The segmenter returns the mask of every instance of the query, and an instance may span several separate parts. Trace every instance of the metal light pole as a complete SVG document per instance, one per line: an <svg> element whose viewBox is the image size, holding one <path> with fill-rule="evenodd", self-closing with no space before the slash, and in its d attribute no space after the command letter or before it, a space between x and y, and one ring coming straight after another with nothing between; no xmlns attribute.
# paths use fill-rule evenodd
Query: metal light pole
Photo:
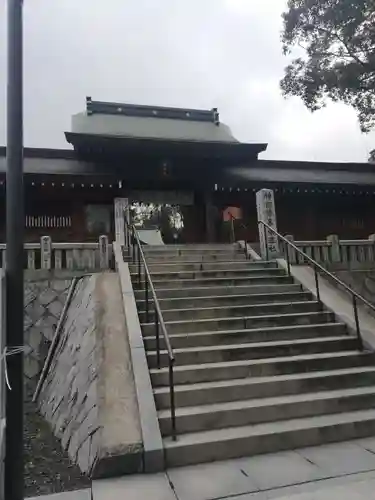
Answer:
<svg viewBox="0 0 375 500"><path fill-rule="evenodd" d="M7 359L7 366L11 390L7 390L6 397L6 431L5 464L5 498L11 500L24 500L23 426L23 353L11 355L13 348L23 346L23 318L24 312L23 261L24 203L23 180L23 44L22 22L23 0L8 0L7 22L8 26L7 101L7 152L6 193L6 316L6 342L9 355Z"/></svg>

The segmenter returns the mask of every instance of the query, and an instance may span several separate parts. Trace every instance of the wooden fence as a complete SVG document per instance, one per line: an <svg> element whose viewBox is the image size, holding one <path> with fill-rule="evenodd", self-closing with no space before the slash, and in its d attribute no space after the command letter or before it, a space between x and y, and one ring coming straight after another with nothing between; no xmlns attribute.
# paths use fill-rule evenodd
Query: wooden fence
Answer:
<svg viewBox="0 0 375 500"><path fill-rule="evenodd" d="M32 270L44 269L45 270L90 270L109 269L112 258L112 245L108 243L108 236L101 236L97 242L83 243L54 243L49 236L43 236L39 243L26 243L24 246L24 260L23 264L25 269ZM0 244L0 267L4 268L6 265L6 244Z"/></svg>
<svg viewBox="0 0 375 500"><path fill-rule="evenodd" d="M310 257L320 263L331 264L356 265L357 264L375 264L375 235L371 235L367 240L340 240L337 235L329 235L326 240L316 241L295 241L290 234L285 237ZM303 264L304 259L294 250L289 247L289 253L290 261L295 264ZM281 249L284 256L286 255L286 245L282 244Z"/></svg>

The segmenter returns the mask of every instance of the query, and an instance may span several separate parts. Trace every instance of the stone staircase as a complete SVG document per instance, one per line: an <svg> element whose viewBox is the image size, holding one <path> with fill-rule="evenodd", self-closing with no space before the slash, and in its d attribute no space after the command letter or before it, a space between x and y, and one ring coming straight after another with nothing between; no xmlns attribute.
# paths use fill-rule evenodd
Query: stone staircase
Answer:
<svg viewBox="0 0 375 500"><path fill-rule="evenodd" d="M247 260L243 252L235 245L191 245L187 246L143 247L176 358L175 381L177 440L172 441L167 356L162 343L161 369L156 367L156 339L152 314L146 324L144 292L136 288L136 266L131 268L144 341L168 466L176 466L238 457L366 436L375 435L375 354L358 351L356 338L349 335L345 324L338 322L333 313L326 310L306 291L273 262Z"/></svg>

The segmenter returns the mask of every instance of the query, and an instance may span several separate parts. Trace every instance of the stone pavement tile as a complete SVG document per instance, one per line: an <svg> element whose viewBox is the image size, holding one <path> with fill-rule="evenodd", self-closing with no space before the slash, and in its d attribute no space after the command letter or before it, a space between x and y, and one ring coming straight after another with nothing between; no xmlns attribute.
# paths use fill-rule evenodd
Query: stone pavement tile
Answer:
<svg viewBox="0 0 375 500"><path fill-rule="evenodd" d="M114 479L96 480L92 482L92 500L145 500L149 499L156 500L177 500L169 484L168 479L165 473L159 473L157 474L141 474Z"/></svg>
<svg viewBox="0 0 375 500"><path fill-rule="evenodd" d="M236 460L227 461L183 467L168 470L168 476L174 487L178 500L209 500L258 491L258 489L252 480L243 473Z"/></svg>
<svg viewBox="0 0 375 500"><path fill-rule="evenodd" d="M47 495L39 496L37 497L29 498L26 500L91 500L91 489L86 489L84 490L78 490L69 492Z"/></svg>
<svg viewBox="0 0 375 500"><path fill-rule="evenodd" d="M363 482L354 482L348 485L331 487L320 489L314 491L301 493L296 495L290 495L279 497L274 497L280 500L333 500L337 499L344 500L368 500L374 498L375 488L375 481L365 481Z"/></svg>
<svg viewBox="0 0 375 500"><path fill-rule="evenodd" d="M310 463L301 456L293 451L289 451L265 455L262 455L240 460L242 468L245 472L254 482L259 489L263 490L305 482L321 478L321 473L319 469L316 465Z"/></svg>
<svg viewBox="0 0 375 500"><path fill-rule="evenodd" d="M267 495L263 492L255 492L257 493L252 493L236 496L227 497L227 499L222 499L225 500L268 500L268 499Z"/></svg>
<svg viewBox="0 0 375 500"><path fill-rule="evenodd" d="M317 492L321 490L327 490L336 487L344 487L344 485L350 485L358 482L371 481L375 480L375 471L370 471L356 474L352 474L330 478L297 485L273 489L263 492L266 494L267 500L277 500L281 498L290 498L293 500L297 500L299 495L303 493L308 493ZM375 495L369 496L368 500L372 499ZM334 497L332 500L336 500Z"/></svg>
<svg viewBox="0 0 375 500"><path fill-rule="evenodd" d="M375 437L371 437L369 438L365 438L354 441L357 444L361 447L373 453L375 453Z"/></svg>
<svg viewBox="0 0 375 500"><path fill-rule="evenodd" d="M350 442L344 442L314 447L310 447L296 450L297 453L309 460L318 466L326 477L331 476L345 474L350 474L364 471L375 470L375 455L359 446L358 444Z"/></svg>

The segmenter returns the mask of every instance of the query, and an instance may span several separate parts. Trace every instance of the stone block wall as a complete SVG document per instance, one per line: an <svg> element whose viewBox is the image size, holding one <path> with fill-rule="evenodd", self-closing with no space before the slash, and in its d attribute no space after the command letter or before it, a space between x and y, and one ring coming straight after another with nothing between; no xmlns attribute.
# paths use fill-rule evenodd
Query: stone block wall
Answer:
<svg viewBox="0 0 375 500"><path fill-rule="evenodd" d="M40 411L69 455L72 461L80 467L81 471L93 477L107 477L143 471L143 446L138 407L124 313L121 289L118 275L114 273L102 273L82 278L79 280L69 306L59 340L38 399Z"/></svg>
<svg viewBox="0 0 375 500"><path fill-rule="evenodd" d="M98 456L100 435L99 430L97 383L100 361L101 345L97 342L96 321L96 302L94 293L97 275L93 275L79 280L70 306L57 348L41 392L39 400L41 413L50 424L55 434L61 441L63 448L67 450L69 455L73 462L77 463L83 472L90 474Z"/></svg>
<svg viewBox="0 0 375 500"><path fill-rule="evenodd" d="M24 364L24 369L26 382L35 385L38 379L46 358L50 344L52 341L56 327L67 297L69 288L71 283L71 279L40 279L37 275L32 279L25 279L25 285L24 304L25 308L24 325L24 337L26 346Z"/></svg>

